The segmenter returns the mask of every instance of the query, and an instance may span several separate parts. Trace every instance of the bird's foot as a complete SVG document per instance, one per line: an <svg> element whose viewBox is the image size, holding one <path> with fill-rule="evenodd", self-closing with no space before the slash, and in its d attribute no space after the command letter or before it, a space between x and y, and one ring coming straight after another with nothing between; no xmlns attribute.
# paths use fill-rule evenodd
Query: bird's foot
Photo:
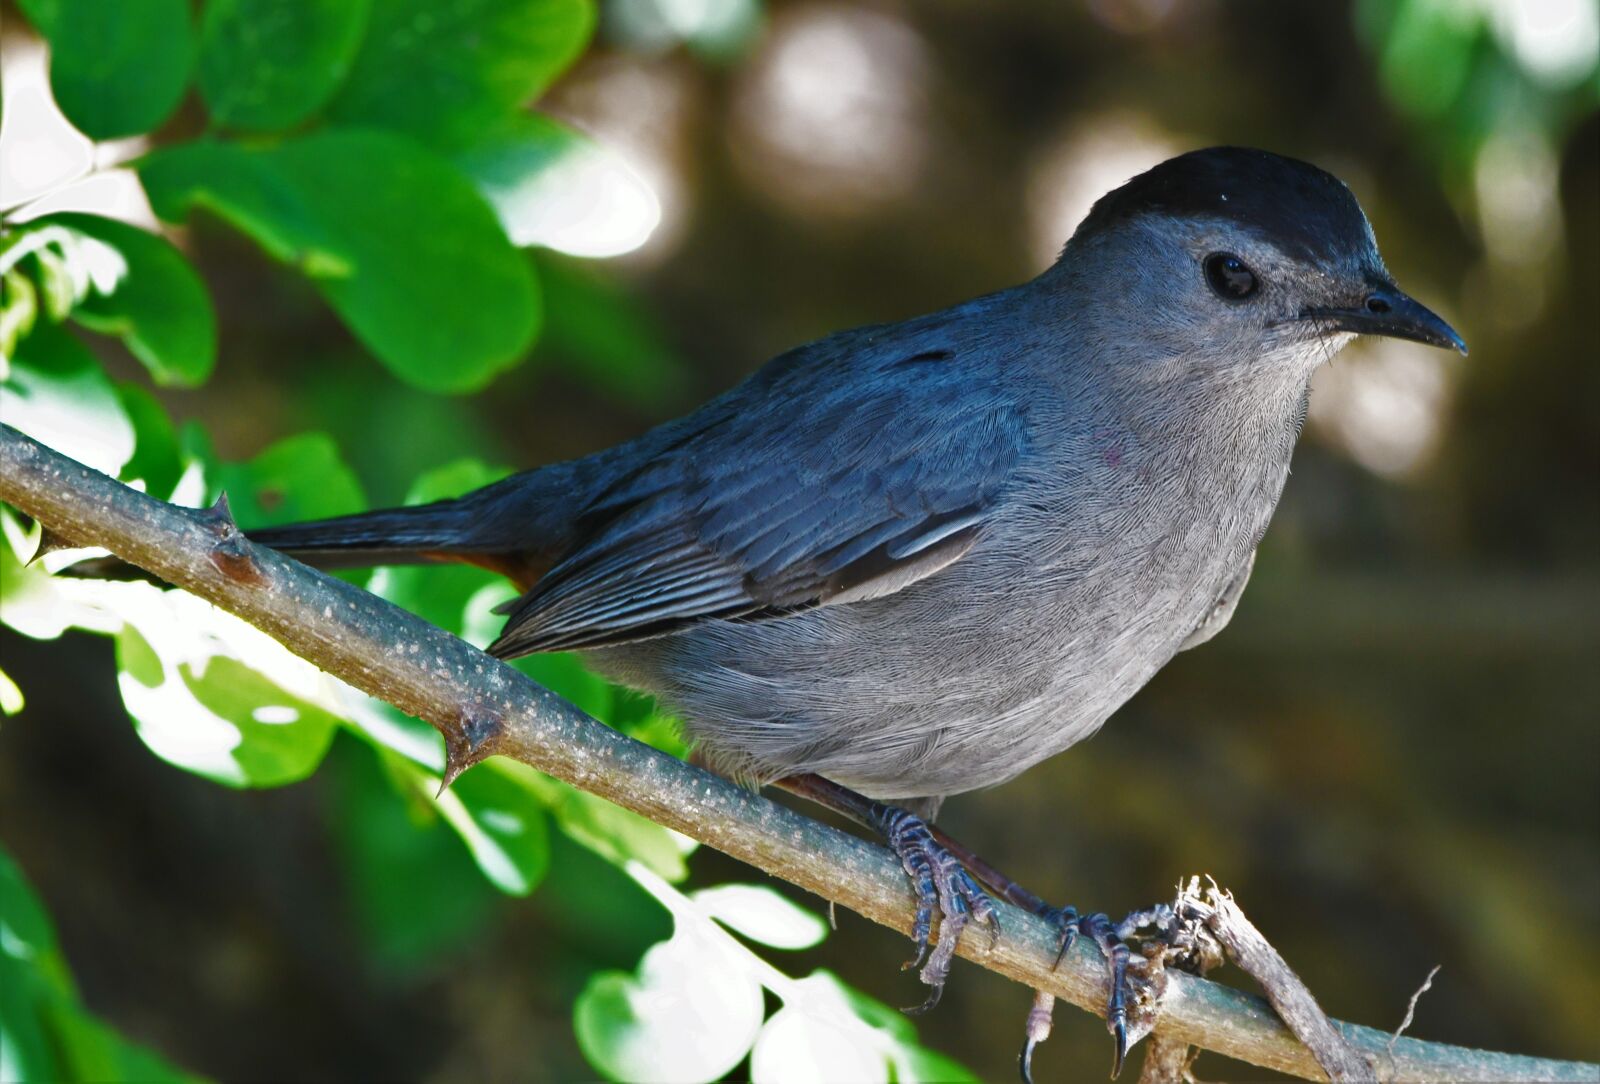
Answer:
<svg viewBox="0 0 1600 1084"><path fill-rule="evenodd" d="M999 921L993 902L969 871L937 840L924 820L899 807L877 804L874 809L874 820L910 878L917 900L912 934L917 953L904 965L907 970L921 965L920 979L932 989L923 1005L905 1010L915 1014L925 1013L938 1004L956 947L966 926L974 919L988 925L991 941L998 935ZM935 908L940 916L937 942L930 942Z"/></svg>
<svg viewBox="0 0 1600 1084"><path fill-rule="evenodd" d="M1114 1040L1112 1079L1120 1075L1129 1047L1150 1030L1154 1022L1142 1011L1148 998L1141 995L1129 966L1132 954L1128 941L1145 928L1161 929L1170 922L1170 908L1157 907L1132 913L1116 924L1103 913L1080 916L1075 908L1069 907L1043 907L1037 913L1058 930L1056 966L1060 965L1081 934L1095 941L1106 962L1109 987L1106 1004L1106 1025ZM1054 998L1040 992L1028 1016L1025 1042L1018 1061L1024 1084L1031 1084L1031 1061L1036 1046L1050 1035Z"/></svg>

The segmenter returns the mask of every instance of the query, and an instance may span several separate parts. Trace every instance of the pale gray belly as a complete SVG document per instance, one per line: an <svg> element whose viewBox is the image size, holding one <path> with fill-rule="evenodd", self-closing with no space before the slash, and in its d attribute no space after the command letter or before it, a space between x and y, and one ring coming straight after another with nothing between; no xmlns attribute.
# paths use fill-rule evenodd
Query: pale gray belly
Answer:
<svg viewBox="0 0 1600 1084"><path fill-rule="evenodd" d="M1236 573L1247 540L1175 538L1172 529L1129 534L1110 544L1030 567L1002 551L976 552L939 574L889 597L756 623L710 623L671 637L589 653L590 663L616 680L653 693L681 716L687 733L715 766L734 775L758 781L813 771L874 797L890 799L949 795L1000 783L1093 733L1177 651Z"/></svg>

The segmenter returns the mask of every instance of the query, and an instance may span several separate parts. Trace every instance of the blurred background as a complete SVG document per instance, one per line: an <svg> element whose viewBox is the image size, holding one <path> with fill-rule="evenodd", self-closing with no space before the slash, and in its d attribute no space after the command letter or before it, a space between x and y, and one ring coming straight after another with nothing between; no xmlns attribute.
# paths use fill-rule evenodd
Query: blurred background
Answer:
<svg viewBox="0 0 1600 1084"><path fill-rule="evenodd" d="M1443 966L1410 1031L1423 1038L1558 1057L1600 1059L1600 355L1600 11L1592 0L1404 0L1311 4L1174 0L836 2L817 0L611 0L600 5L593 42L538 103L623 163L530 237L544 320L535 345L467 394L441 395L393 377L301 277L212 216L170 233L200 272L216 307L220 363L204 386L153 391L175 423L201 422L221 460L246 461L290 434L328 433L371 505L400 502L419 475L464 456L513 467L571 457L626 438L719 392L785 348L845 326L902 319L1025 279L1046 268L1094 197L1174 152L1226 141L1312 159L1347 180L1368 212L1395 278L1459 329L1472 347L1467 359L1402 342L1356 343L1318 375L1292 477L1243 602L1224 636L1176 659L1094 739L1002 788L949 801L943 827L1047 898L1117 914L1168 896L1180 876L1208 872L1233 893L1336 1017L1392 1029L1429 968ZM42 642L3 628L3 664L28 701L0 726L0 837L44 902L89 1010L184 1069L225 1079L577 1079L594 1075L573 1034L573 1000L599 970L628 969L670 928L665 914L612 864L552 832L548 877L527 899L497 893L450 833L397 798L362 745L340 733L315 775L279 788L231 790L157 760L126 721L110 640L79 634ZM990 1080L1012 1077L1028 993L961 963L921 1041ZM920 1001L901 938L844 913L836 935L778 963L793 974L823 966L891 1005ZM1099 1079L1111 1055L1101 1022L1066 1008L1036 1064L1041 1079ZM6 125L45 89L41 37L4 3ZM8 208L60 185L11 131L3 162ZM207 128L192 100L151 137L92 151L105 167ZM761 878L704 849L688 861L691 887ZM93 197L130 220L155 223L131 173ZM120 380L143 371L125 347L98 338L96 356ZM1269 1080L1268 1073L1205 1056L1201 1076Z"/></svg>

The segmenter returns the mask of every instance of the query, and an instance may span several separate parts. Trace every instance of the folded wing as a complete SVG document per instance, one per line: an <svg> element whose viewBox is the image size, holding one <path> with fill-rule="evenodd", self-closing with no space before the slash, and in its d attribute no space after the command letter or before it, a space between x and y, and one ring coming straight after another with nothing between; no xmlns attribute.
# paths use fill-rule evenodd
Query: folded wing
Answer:
<svg viewBox="0 0 1600 1084"><path fill-rule="evenodd" d="M875 363L869 373L838 371L849 359L802 355L783 358L736 393L709 405L681 437L629 471L590 504L579 541L529 592L510 605L507 627L489 651L500 656L611 645L675 632L706 619L768 619L818 605L839 604L888 594L951 564L973 547L1023 451L1025 430L1020 407L974 367L943 349Z"/></svg>

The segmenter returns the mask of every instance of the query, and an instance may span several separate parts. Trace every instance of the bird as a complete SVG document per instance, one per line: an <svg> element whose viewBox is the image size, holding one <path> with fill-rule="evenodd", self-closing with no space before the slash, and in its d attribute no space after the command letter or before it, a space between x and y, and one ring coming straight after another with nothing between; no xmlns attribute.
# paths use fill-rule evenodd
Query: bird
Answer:
<svg viewBox="0 0 1600 1084"><path fill-rule="evenodd" d="M573 650L597 673L655 697L675 713L700 762L749 785L783 785L882 833L913 882L917 957L934 1004L965 925L995 920L991 890L1056 922L1064 940L1089 931L1111 957L1117 943L1104 917L1045 905L931 826L945 797L999 785L1088 737L1175 655L1213 638L1231 619L1282 491L1306 413L1311 374L1358 334L1399 338L1467 353L1461 335L1395 284L1360 205L1345 183L1315 165L1259 149L1219 145L1180 154L1134 177L1096 201L1050 267L1031 280L921 317L844 331L783 353L704 406L611 448L513 475L456 499L246 532L252 539L326 568L456 560L507 575L522 593L503 608L506 624L487 652L500 658ZM1108 1014L1119 1068L1126 1048L1126 975L1114 969Z"/></svg>

